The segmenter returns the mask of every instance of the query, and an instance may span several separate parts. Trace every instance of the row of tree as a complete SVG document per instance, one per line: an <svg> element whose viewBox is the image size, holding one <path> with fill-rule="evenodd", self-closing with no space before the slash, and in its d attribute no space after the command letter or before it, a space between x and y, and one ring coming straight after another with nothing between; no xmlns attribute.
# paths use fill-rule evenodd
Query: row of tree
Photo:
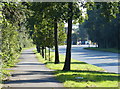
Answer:
<svg viewBox="0 0 120 89"><path fill-rule="evenodd" d="M21 31L26 33L29 32L30 36L33 40L33 42L36 46L38 52L42 54L43 58L46 53L46 47L48 47L49 48L49 52L50 54L50 50L54 45L55 47L55 64L56 64L60 63L59 58L59 54L58 45L63 42L64 42L66 37L64 27L64 22L68 23L67 40L66 56L63 70L66 71L70 70L71 56L71 48L72 28L72 23L83 23L86 18L90 17L88 20L92 17L96 16L95 10L99 12L99 8L101 12L101 15L109 21L113 18L115 18L120 11L119 12L120 9L119 2L112 2L108 3L106 2L102 3L84 2L59 2L21 2L17 3L7 2L2 2L2 7L3 25L1 30L2 34L2 49L1 47L2 55L2 59L3 59L5 63L9 61L13 61L16 57L17 56L15 55L20 53L22 47L21 46L22 40L19 39ZM95 22L93 20L90 20L94 22L94 24L90 25L89 24L87 25L90 30L89 34L94 33L93 29L97 29L96 32L100 33L101 29L97 30L98 26L93 25L98 23L96 21L100 21L102 20L95 20ZM85 12L91 10L92 10L91 13L95 13L90 16L88 16ZM29 30L23 31L25 30L20 30L22 26L24 26ZM91 39L97 39L97 35L92 38L92 35L90 35ZM100 27L103 26L104 25L100 25ZM44 48L45 50L45 54L44 53ZM84 10L82 9L86 9L86 11ZM45 56L45 60L46 58L46 56Z"/></svg>
<svg viewBox="0 0 120 89"><path fill-rule="evenodd" d="M32 11L33 15L29 18L28 19L28 27L30 28L31 34L35 44L36 44L37 51L41 53L44 58L44 54L43 49L45 49L45 55L46 53L46 47L50 48L49 49L54 46L55 46L55 64L56 64L60 63L59 58L59 53L58 46L59 44L64 42L66 37L65 35L66 35L64 28L64 25L66 21L68 24L67 44L66 53L65 64L63 70L70 70L71 52L71 46L72 28L72 22L74 19L74 23L77 22L78 22L82 23L85 18L85 14L80 7L80 5L83 6L81 5L87 6L87 4L82 3L84 2L79 3L75 3L69 2L70 3L62 2L58 2L60 3L54 2L32 2L34 3L29 3L29 9ZM81 14L84 13L84 16ZM46 55L45 58L46 60ZM41 48L41 52L40 50Z"/></svg>
<svg viewBox="0 0 120 89"><path fill-rule="evenodd" d="M99 32L102 29L100 25L100 29L98 29L98 28L96 24L98 23L92 19L96 17L100 24L101 19L100 21L96 16L96 10L97 11L101 10L101 16L106 19L106 22L102 23L103 26L103 24L105 25L112 19L116 17L119 12L119 2L107 3L108 2L102 3L86 3L82 2L78 3L71 3L73 2L68 3L62 2L64 3L45 3L41 2L43 3L31 3L31 10L33 10L38 17L37 18L41 17L41 20L46 21L46 25L44 24L39 19L39 22L43 24L39 25L41 24L37 24L44 28L42 29L46 28L43 26L47 26L47 27L52 29L52 25L53 26L54 32L54 37L53 44L55 47L55 64L58 64L59 62L58 42L58 38L57 33L58 35L57 24L60 23L67 22L68 24L67 41L66 55L65 62L63 70L70 70L71 54L71 47L72 29L72 25L73 21L76 22L83 23L86 18L87 18L87 14L85 13L83 9L91 10L93 11L89 11L88 14L90 17L89 13L90 12L93 14L91 15L93 18L90 20L95 22L91 25L89 23L85 26L90 26L95 25L95 26L87 28L90 29L94 30L96 26L96 30L100 30L95 32ZM95 35L93 38L93 39L96 39L100 37L104 37L102 35L100 36L96 35L97 34L93 32ZM104 42L103 44L103 38L101 41L102 45L101 43L100 47L105 44ZM89 37L91 37L92 39L93 33L91 36L90 34L92 33L88 31L89 33ZM99 44L100 44L100 41L95 41L91 39L91 40ZM105 35L107 40L108 37L109 39L111 38L107 35ZM111 41L111 47L114 47ZM43 28L39 28L39 32L41 29ZM49 45L45 47L50 47ZM109 43L108 41L108 43L106 42L108 45ZM39 41L41 38L40 36ZM34 16L35 18L37 17L35 16ZM50 24L50 26L47 25ZM47 41L48 43L47 39L45 42ZM44 46L46 45L44 44L43 44ZM88 20L90 21L89 18ZM42 34L37 34L40 35ZM42 39L41 41L43 42ZM38 42L37 40L36 42ZM45 38L44 39L45 41ZM40 47L40 44L39 45Z"/></svg>

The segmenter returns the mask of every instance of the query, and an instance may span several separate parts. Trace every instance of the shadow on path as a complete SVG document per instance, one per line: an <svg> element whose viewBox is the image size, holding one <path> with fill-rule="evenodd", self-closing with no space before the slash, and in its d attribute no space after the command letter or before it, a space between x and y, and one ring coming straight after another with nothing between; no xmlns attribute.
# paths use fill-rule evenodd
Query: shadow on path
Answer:
<svg viewBox="0 0 120 89"><path fill-rule="evenodd" d="M13 73L12 71L12 76L10 77L10 81L5 81L4 84L5 82L5 86L3 87L7 87L4 89L8 89L8 87L24 87L22 88L27 87L63 87L63 84L61 82L57 81L54 75L54 74L53 70L51 70L47 68L46 68L45 64L41 63L39 63L37 58L36 57L34 52L32 50L34 49L27 49L29 50L24 50L21 55L20 60L20 61L14 68L10 69L15 71Z"/></svg>

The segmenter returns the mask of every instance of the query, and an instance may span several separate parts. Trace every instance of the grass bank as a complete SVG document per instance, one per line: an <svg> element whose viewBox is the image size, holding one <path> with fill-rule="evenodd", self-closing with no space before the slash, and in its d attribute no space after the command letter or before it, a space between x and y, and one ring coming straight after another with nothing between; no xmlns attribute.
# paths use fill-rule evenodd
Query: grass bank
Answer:
<svg viewBox="0 0 120 89"><path fill-rule="evenodd" d="M6 70L13 67L17 64L15 63L17 63L21 60L18 60L18 59L20 56L20 54L18 54L16 58L16 59L12 60L13 61L8 61L8 63L1 63L0 67L1 67L0 73L1 71L0 77L1 75L1 81L0 81L2 84L2 81L6 81L10 78L8 77L12 75L9 73L13 70Z"/></svg>
<svg viewBox="0 0 120 89"><path fill-rule="evenodd" d="M60 71L63 69L65 56L61 55L60 56L60 64L54 64L54 52L51 52L51 61L50 61L43 59L41 55L35 51L34 51L36 54L36 56L40 62L45 63L48 68L56 70L55 73L56 79L64 83L64 86L67 87L118 87L118 79L119 75L114 73L108 73L102 72L105 70L101 68L93 65L88 64L84 62L73 59L72 58L71 67L71 71ZM114 88L116 89L118 88Z"/></svg>
<svg viewBox="0 0 120 89"><path fill-rule="evenodd" d="M113 48L105 48L107 49L103 48L92 47L88 47L83 49L94 50L100 51L111 52L116 53L120 53L120 50Z"/></svg>

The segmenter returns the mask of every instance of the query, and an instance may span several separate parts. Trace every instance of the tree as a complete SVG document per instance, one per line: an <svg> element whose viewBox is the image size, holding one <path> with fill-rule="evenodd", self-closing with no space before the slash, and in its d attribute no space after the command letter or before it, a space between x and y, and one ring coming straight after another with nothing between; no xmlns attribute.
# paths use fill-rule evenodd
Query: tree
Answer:
<svg viewBox="0 0 120 89"><path fill-rule="evenodd" d="M30 3L32 4L31 9L32 10L34 11L36 15L35 14L35 18L37 18L38 22L37 24L36 22L37 26L39 22L40 25L41 23L41 27L39 24L39 28L37 29L41 30L42 29L47 30L47 28L51 28L51 27L47 25L51 23L53 24L51 24L53 29L54 26L54 38L55 52L55 64L58 64L59 62L59 58L58 43L58 25L60 21L61 23L61 17L64 15L62 10L61 10L63 7L64 3L47 3L41 2L43 3ZM50 32L46 31L45 34L46 32L48 33ZM47 21L43 21L43 19L45 20ZM44 35L45 37L48 35ZM42 32L40 35L43 34ZM45 39L47 38L42 37ZM43 45L45 45L44 43ZM43 22L45 23L42 23Z"/></svg>
<svg viewBox="0 0 120 89"><path fill-rule="evenodd" d="M59 57L58 44L58 24L59 20L62 20L62 15L63 17L64 13L61 9L64 7L64 3L59 3L53 2L55 3L47 3L51 6L47 8L46 7L46 11L45 14L47 18L53 20L54 28L54 37L55 51L55 64L57 64L61 61L59 61Z"/></svg>
<svg viewBox="0 0 120 89"><path fill-rule="evenodd" d="M69 3L68 4L69 11L68 14L69 15L68 22L68 28L67 41L67 46L66 53L65 64L63 70L65 71L69 71L70 69L71 55L71 39L72 29L72 25L73 11L73 3L71 2Z"/></svg>
<svg viewBox="0 0 120 89"><path fill-rule="evenodd" d="M68 14L67 12L68 15L68 19L67 17L68 21L68 29L67 40L67 44L66 55L65 62L63 70L65 71L69 71L70 70L71 56L71 42L72 40L71 41L72 33L72 22L74 19L74 23L79 22L80 23L84 22L85 17L82 16L83 11L82 11L80 7L83 7L84 3L85 2L81 2L80 1L81 5L77 3L69 2L68 5ZM86 15L85 12L84 15Z"/></svg>
<svg viewBox="0 0 120 89"><path fill-rule="evenodd" d="M57 25L57 20L55 18L54 23L54 36L55 48L55 64L57 64L61 61L59 61L59 57L58 44L58 35L57 31L58 33L57 28L58 28Z"/></svg>

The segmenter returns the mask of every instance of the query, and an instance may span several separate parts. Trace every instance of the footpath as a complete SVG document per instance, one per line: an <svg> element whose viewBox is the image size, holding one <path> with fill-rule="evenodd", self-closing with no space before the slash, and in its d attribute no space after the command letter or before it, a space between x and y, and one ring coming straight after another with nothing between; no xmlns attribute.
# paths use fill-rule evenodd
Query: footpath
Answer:
<svg viewBox="0 0 120 89"><path fill-rule="evenodd" d="M12 76L10 77L10 81L6 81L4 85L5 89L26 89L28 86L28 89L37 89L35 88L40 89L48 88L51 89L63 89L63 84L56 80L53 72L54 70L49 69L45 67L45 64L38 62L38 61L33 51L32 50L34 49L27 49L29 50L24 50L22 53L20 59L19 57L20 62L16 65L17 66L11 69L15 71L13 73L12 71Z"/></svg>

